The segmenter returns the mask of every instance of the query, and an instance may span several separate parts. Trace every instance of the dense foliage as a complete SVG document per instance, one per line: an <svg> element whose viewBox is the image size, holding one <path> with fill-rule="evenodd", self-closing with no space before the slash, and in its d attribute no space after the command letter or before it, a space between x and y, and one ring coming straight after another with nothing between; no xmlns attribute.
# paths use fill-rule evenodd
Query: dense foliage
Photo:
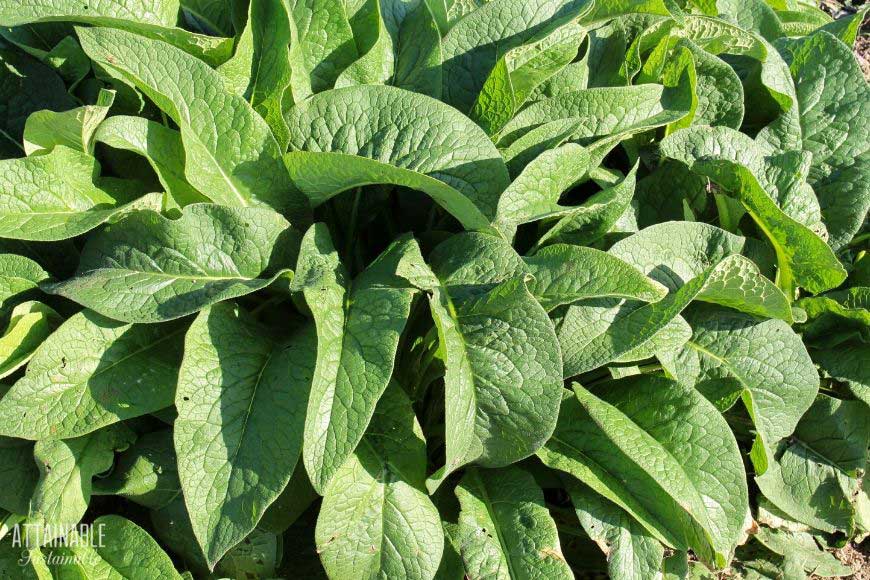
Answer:
<svg viewBox="0 0 870 580"><path fill-rule="evenodd" d="M846 576L870 527L870 500L864 490L870 438L870 244L870 91L853 52L865 11L834 19L802 0L290 0L0 0L0 245L0 578L255 578L564 579L604 571L613 579L786 578Z"/></svg>

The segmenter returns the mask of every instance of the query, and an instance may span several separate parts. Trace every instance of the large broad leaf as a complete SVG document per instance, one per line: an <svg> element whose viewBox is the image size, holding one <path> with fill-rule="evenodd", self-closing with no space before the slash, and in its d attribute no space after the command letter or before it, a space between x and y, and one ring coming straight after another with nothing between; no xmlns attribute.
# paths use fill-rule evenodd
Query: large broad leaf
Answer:
<svg viewBox="0 0 870 580"><path fill-rule="evenodd" d="M172 560L146 531L128 519L117 515L104 515L95 519L89 527L71 532L67 538L67 547L52 547L43 549L47 562L55 577L84 578L135 578L143 580L181 580Z"/></svg>
<svg viewBox="0 0 870 580"><path fill-rule="evenodd" d="M490 73L468 115L489 134L494 136L523 106L539 85L565 67L575 58L585 35L584 29L575 22L569 22L539 42L514 48L501 57Z"/></svg>
<svg viewBox="0 0 870 580"><path fill-rule="evenodd" d="M393 84L398 87L440 99L442 88L442 54L441 37L434 14L426 0L419 0L417 6L405 14L404 18L398 26L398 32L394 32L396 56Z"/></svg>
<svg viewBox="0 0 870 580"><path fill-rule="evenodd" d="M26 120L32 112L45 109L59 111L67 110L76 106L76 101L66 92L63 81L51 68L28 56L14 51L4 49L0 51L0 158L20 157L24 154L23 141L23 133Z"/></svg>
<svg viewBox="0 0 870 580"><path fill-rule="evenodd" d="M283 105L285 93L291 83L291 66L289 45L291 41L291 24L286 1L252 0L249 5L247 26L239 38L233 58L218 69L224 78L227 88L246 99L269 125L280 147L286 149L289 139L289 133L283 117Z"/></svg>
<svg viewBox="0 0 870 580"><path fill-rule="evenodd" d="M680 221L659 223L646 228L614 244L607 252L633 265L647 275L674 291L727 256L741 254L753 260L764 274L771 274L773 257L761 241L736 235L715 226L704 223Z"/></svg>
<svg viewBox="0 0 870 580"><path fill-rule="evenodd" d="M411 237L403 237L395 242L351 283L333 245L327 229L323 224L315 224L305 235L300 252L294 288L302 291L315 320L317 331L317 359L305 423L304 463L315 489L321 492L356 447L368 426L377 403L392 375L398 344L408 318L412 301L418 291L402 274L403 269L423 266L419 248Z"/></svg>
<svg viewBox="0 0 870 580"><path fill-rule="evenodd" d="M118 424L75 439L38 441L35 446L34 458L41 474L34 491L25 528L27 546L38 546L47 543L73 529L84 515L89 505L93 477L111 468L115 451L126 448L136 436L128 427Z"/></svg>
<svg viewBox="0 0 870 580"><path fill-rule="evenodd" d="M169 326L133 325L115 322L90 311L84 311L68 319L36 351L24 377L18 380L0 401L0 433L34 440L63 439L81 436L116 422L160 410L172 404L181 356L183 325L175 324Z"/></svg>
<svg viewBox="0 0 870 580"><path fill-rule="evenodd" d="M821 395L799 423L793 436L781 444L775 461L765 473L756 477L756 481L763 495L790 518L825 532L843 531L850 533L854 528L856 516L856 503L861 489L861 470L866 467L868 443L870 439L870 424L867 420L867 407L863 402L838 400Z"/></svg>
<svg viewBox="0 0 870 580"><path fill-rule="evenodd" d="M664 550L663 545L626 511L574 478L564 477L564 483L583 529L596 544L600 547L607 557L609 577L614 580L625 580L654 577L662 569Z"/></svg>
<svg viewBox="0 0 870 580"><path fill-rule="evenodd" d="M538 454L547 465L569 473L629 513L658 539L677 549L692 548L704 562L720 567L725 566L739 543L749 519L748 494L742 460L735 439L723 417L699 393L675 381L649 376L626 378L592 393L575 384L576 397L563 401L558 425L553 437Z"/></svg>
<svg viewBox="0 0 870 580"><path fill-rule="evenodd" d="M813 402L819 387L818 375L800 338L787 324L778 320L761 321L751 316L710 306L695 308L685 315L692 328L692 336L680 351L668 353L663 358L664 365L679 380L698 389L721 409L727 409L738 397L742 399L753 421L757 433L752 458L757 474L765 471L778 441L792 434L800 418Z"/></svg>
<svg viewBox="0 0 870 580"><path fill-rule="evenodd" d="M161 124L141 117L123 116L113 116L102 122L94 134L94 140L114 148L134 152L146 158L159 178L161 184L177 204L182 207L191 203L209 201L206 197L189 184L185 176L185 154L180 133Z"/></svg>
<svg viewBox="0 0 870 580"><path fill-rule="evenodd" d="M345 3L341 0L294 0L290 3L291 9L291 23L295 29L291 47L291 86L293 101L302 102L313 93L317 93L332 88L339 74L357 58L358 54L353 35L347 15Z"/></svg>
<svg viewBox="0 0 870 580"><path fill-rule="evenodd" d="M0 236L24 240L45 241L62 240L87 232L128 208L133 199L127 192L122 198L95 183L99 172L99 164L91 155L58 145L50 153L30 157L0 161Z"/></svg>
<svg viewBox="0 0 870 580"><path fill-rule="evenodd" d="M248 316L228 303L220 303L200 313L185 337L185 355L178 379L178 388L175 399L179 415L173 426L179 476L193 527L209 566L213 566L231 548L243 540L254 528L267 507L277 498L290 479L301 450L305 407L311 383L315 345L313 333L308 326L285 339L275 338Z"/></svg>
<svg viewBox="0 0 870 580"><path fill-rule="evenodd" d="M213 303L250 293L268 286L292 265L298 248L299 236L280 215L266 208L233 208L207 204L196 204L186 208L179 220L169 220L152 211L136 212L89 238L82 255L77 275L70 280L46 287L51 292L62 295L111 318L131 322L155 322L173 319L195 312Z"/></svg>
<svg viewBox="0 0 870 580"><path fill-rule="evenodd" d="M441 560L444 538L438 511L425 493L426 449L422 431L413 413L410 402L399 385L394 383L385 391L376 408L371 426L355 450L326 487L315 533L318 553L328 574L336 578L372 578L376 577L430 579L434 577Z"/></svg>
<svg viewBox="0 0 870 580"><path fill-rule="evenodd" d="M545 504L543 494L533 476L519 468L512 466L497 470L472 468L465 475L455 490L460 503L460 512L456 537L467 576L505 580L521 578L572 579L573 574L562 553L556 526Z"/></svg>
<svg viewBox="0 0 870 580"><path fill-rule="evenodd" d="M509 50L541 39L556 28L581 15L592 4L584 0L494 0L485 4L458 22L443 39L443 57L444 63L443 96L444 101L463 112L469 111L474 104L490 73L500 60Z"/></svg>
<svg viewBox="0 0 870 580"><path fill-rule="evenodd" d="M592 370L644 346L669 324L694 300L715 303L760 316L780 318L791 314L785 301L777 300L773 283L765 279L751 261L738 253L724 258L657 302L641 306L633 302L623 303L613 300L599 300L570 307L563 317L558 328L558 334L563 353L565 378Z"/></svg>
<svg viewBox="0 0 870 580"><path fill-rule="evenodd" d="M534 129L557 120L572 120L578 124L571 133L572 140L625 135L675 122L686 116L691 108L691 91L688 81L681 76L674 88L656 84L648 84L625 87L614 87L583 89L559 95L533 103L524 109L505 125L499 143L500 147L508 146Z"/></svg>
<svg viewBox="0 0 870 580"><path fill-rule="evenodd" d="M296 106L286 114L291 133L290 152L285 158L293 178L316 205L347 189L374 183L386 183L419 189L429 194L468 228L481 229L494 217L498 196L507 185L508 174L500 154L486 135L477 125L450 107L429 97L392 87L374 86L358 86L321 93Z"/></svg>
<svg viewBox="0 0 870 580"><path fill-rule="evenodd" d="M815 294L837 286L846 278L846 272L828 245L811 230L785 213L778 205L773 192L766 190L757 169L740 156L740 152L727 145L737 136L720 126L715 134L708 129L692 128L675 133L662 141L660 147L663 155L682 161L694 171L715 181L740 201L765 234L776 251L779 264L777 284L789 295L800 285Z"/></svg>
<svg viewBox="0 0 870 580"><path fill-rule="evenodd" d="M666 289L623 261L597 249L564 244L557 244L543 249L531 256L521 257L504 239L481 233L464 233L452 237L437 247L430 258L444 286L454 286L454 291L462 292L464 287L493 285L515 277L525 276L528 290L548 312L561 305L591 298L624 298L647 302L656 302L665 296Z"/></svg>
<svg viewBox="0 0 870 580"><path fill-rule="evenodd" d="M446 465L435 473L429 483L430 489L436 486L448 475L465 464L476 462L489 467L508 465L532 454L548 439L553 430L560 399L562 362L553 325L545 311L529 292L522 277L505 280L487 292L467 294L438 284L431 287L430 305L445 358Z"/></svg>
<svg viewBox="0 0 870 580"><path fill-rule="evenodd" d="M231 206L267 205L279 211L286 212L294 220L304 220L307 213L307 202L291 181L281 159L281 149L267 124L242 97L225 90L220 75L203 62L159 40L151 40L125 31L103 28L90 28L77 31L84 49L92 59L137 87L178 124L186 152L185 176L192 185L215 202Z"/></svg>
<svg viewBox="0 0 870 580"><path fill-rule="evenodd" d="M26 24L64 21L119 28L150 38L162 40L206 61L211 65L217 65L229 58L232 50L232 39L197 34L175 27L179 5L177 0L149 0L145 2L134 0L115 0L93 4L72 0L48 0L23 4L8 2L0 3L0 26L18 26Z"/></svg>
<svg viewBox="0 0 870 580"><path fill-rule="evenodd" d="M823 31L799 40L792 40L776 45L782 48L794 79L800 120L800 136L804 149L813 153L810 179L822 208L822 215L830 235L829 244L836 250L842 248L861 228L870 207L870 110L865 104L870 100L870 89L851 50L833 36Z"/></svg>

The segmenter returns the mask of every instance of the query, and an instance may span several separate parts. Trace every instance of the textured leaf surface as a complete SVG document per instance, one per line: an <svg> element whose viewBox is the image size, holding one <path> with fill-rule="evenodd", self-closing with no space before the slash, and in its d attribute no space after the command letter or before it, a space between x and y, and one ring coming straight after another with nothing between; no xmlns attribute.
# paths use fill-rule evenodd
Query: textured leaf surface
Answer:
<svg viewBox="0 0 870 580"><path fill-rule="evenodd" d="M543 494L532 476L516 466L497 470L470 469L455 490L461 506L457 536L466 573L478 577L506 579L513 578L573 578L572 573L562 553L556 526L545 505Z"/></svg>
<svg viewBox="0 0 870 580"><path fill-rule="evenodd" d="M437 510L425 492L426 450L422 432L406 396L396 383L387 388L374 413L371 427L353 453L326 487L315 535L320 557L328 574L334 577L387 577L425 579L433 578L440 562L443 548L444 536ZM416 554L414 558L407 558L408 553Z"/></svg>
<svg viewBox="0 0 870 580"><path fill-rule="evenodd" d="M571 474L630 513L659 539L678 549L690 546L703 558L722 565L739 542L748 509L748 496L742 462L736 442L724 420L701 395L674 381L652 377L630 377L599 393L603 399L575 385L576 400L564 400L557 430L539 455L546 464Z"/></svg>
<svg viewBox="0 0 870 580"><path fill-rule="evenodd" d="M507 171L499 153L484 132L471 121L444 104L428 97L392 87L361 86L341 89L319 94L288 111L287 119L291 132L290 149L318 153L342 153L370 159L385 165L422 174L443 182L460 192L474 204L484 216L493 217L498 196L507 184ZM310 194L315 204L349 187L371 183L373 174L389 183L409 185L416 176L384 169L370 163L361 163L358 170L349 165L337 179L331 174L321 171L330 188L304 177L305 166L301 166L293 175L303 177L315 195ZM352 170L360 175L347 174Z"/></svg>
<svg viewBox="0 0 870 580"><path fill-rule="evenodd" d="M203 62L159 40L151 40L118 29L79 29L82 46L91 58L137 87L178 124L186 152L185 174L189 182L200 191L207 192L212 201L232 206L266 205L289 214L294 220L303 219L307 211L305 198L294 188L281 159L281 150L268 125L243 98L224 89L220 76Z"/></svg>
<svg viewBox="0 0 870 580"><path fill-rule="evenodd" d="M254 528L265 510L287 485L301 451L304 409L311 383L314 349L313 334L305 327L287 341L276 341L246 315L225 302L203 311L196 319L185 337L185 356L179 375L175 400L179 415L174 430L179 476L195 534L211 567L228 551L246 537Z"/></svg>
<svg viewBox="0 0 870 580"><path fill-rule="evenodd" d="M395 242L355 280L349 281L324 224L316 224L304 235L295 284L302 291L314 317L317 330L317 359L305 423L304 462L315 490L322 491L360 441L372 417L378 400L386 388L394 367L397 347L409 315L412 300L417 291L402 275L401 268L406 261L423 263L416 242L406 236Z"/></svg>
<svg viewBox="0 0 870 580"><path fill-rule="evenodd" d="M292 265L297 251L299 236L280 215L266 208L235 208L206 204L187 207L179 220L169 220L152 211L138 211L90 238L84 250L76 277L49 287L50 291L65 296L114 319L135 322L155 322L173 319L195 312L213 303L253 292L269 285Z"/></svg>
<svg viewBox="0 0 870 580"><path fill-rule="evenodd" d="M39 241L55 241L73 237L91 230L125 209L124 203L133 200L115 197L114 193L100 187L96 182L100 166L92 156L59 145L46 155L0 161L0 235L9 238Z"/></svg>
<svg viewBox="0 0 870 580"><path fill-rule="evenodd" d="M67 320L35 352L24 377L18 380L0 401L0 433L34 440L65 439L81 436L116 422L153 412L171 405L180 361L183 326L161 327L118 323L90 311L84 311Z"/></svg>
<svg viewBox="0 0 870 580"><path fill-rule="evenodd" d="M714 400L712 393L721 392L723 386L732 394L742 398L757 430L756 449L752 456L758 474L765 472L767 461L778 441L791 434L800 418L812 403L818 390L819 380L810 358L798 335L782 321L774 320L760 321L747 315L710 306L691 310L685 317L693 329L693 335L674 362L676 376L682 381L693 385Z"/></svg>
<svg viewBox="0 0 870 580"><path fill-rule="evenodd" d="M16 26L25 24L64 21L121 28L151 38L162 40L214 65L219 64L229 57L232 49L231 39L213 37L197 34L175 27L178 13L178 2L174 0L149 0L142 2L131 0L106 0L92 4L69 0L28 0L21 3L5 2L0 5L0 23L4 26Z"/></svg>

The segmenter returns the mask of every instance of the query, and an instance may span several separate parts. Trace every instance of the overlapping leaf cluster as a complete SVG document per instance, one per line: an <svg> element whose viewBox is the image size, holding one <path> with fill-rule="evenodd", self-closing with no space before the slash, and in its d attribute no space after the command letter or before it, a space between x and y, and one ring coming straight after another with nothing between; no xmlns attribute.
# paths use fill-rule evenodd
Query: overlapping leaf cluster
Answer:
<svg viewBox="0 0 870 580"><path fill-rule="evenodd" d="M605 571L614 579L842 576L854 572L834 555L834 548L856 549L870 531L870 500L865 489L870 431L870 239L870 91L852 52L865 12L834 20L802 0L0 0L0 379L0 578L467 578L562 579Z"/></svg>

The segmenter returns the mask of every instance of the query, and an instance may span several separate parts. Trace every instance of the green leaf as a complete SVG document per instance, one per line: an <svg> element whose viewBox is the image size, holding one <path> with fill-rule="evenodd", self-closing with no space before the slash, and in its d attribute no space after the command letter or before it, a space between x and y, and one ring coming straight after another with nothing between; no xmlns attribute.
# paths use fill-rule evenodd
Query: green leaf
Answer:
<svg viewBox="0 0 870 580"><path fill-rule="evenodd" d="M203 62L161 41L148 39L125 31L102 28L77 29L84 50L93 60L137 87L178 124L186 151L185 175L189 183L217 203L238 207L266 205L289 215L293 220L304 220L307 213L307 202L291 182L281 159L281 149L267 124L243 98L224 90L220 75Z"/></svg>
<svg viewBox="0 0 870 580"><path fill-rule="evenodd" d="M570 307L558 327L558 334L564 357L564 377L570 377L595 369L633 350L641 347L663 329L694 300L714 303L761 316L783 316L790 311L781 299L777 299L774 285L762 277L754 264L743 256L736 254L726 257L659 301L638 307L636 303L620 303L614 300L598 300L585 305L581 304Z"/></svg>
<svg viewBox="0 0 870 580"><path fill-rule="evenodd" d="M14 305L23 301L35 291L40 283L48 280L51 276L38 263L28 257L12 254L0 253L0 311L4 312Z"/></svg>
<svg viewBox="0 0 870 580"><path fill-rule="evenodd" d="M359 58L348 66L337 78L335 84L335 88L372 84L385 84L393 75L395 57L393 49L393 39L385 24L380 0L363 0L357 3L355 14L349 14L349 22L353 30Z"/></svg>
<svg viewBox="0 0 870 580"><path fill-rule="evenodd" d="M437 247L431 258L443 285L461 294L470 287L492 285L523 275L529 291L548 312L561 305L575 302L582 299L611 297L626 298L653 303L664 297L666 291L663 286L648 278L626 263L604 252L592 248L559 244L547 247L532 256L522 257L503 239L482 233L464 233L452 237Z"/></svg>
<svg viewBox="0 0 870 580"><path fill-rule="evenodd" d="M230 56L232 49L232 39L197 34L175 27L178 14L178 0L151 0L144 2L133 0L116 0L92 4L74 0L49 0L42 2L31 2L25 5L11 2L0 3L0 26L17 26L33 23L56 22L71 22L124 29L147 38L162 40L214 66L223 62Z"/></svg>
<svg viewBox="0 0 870 580"><path fill-rule="evenodd" d="M232 0L180 0L181 9L186 14L193 16L197 22L205 25L213 32L221 36L228 37L233 36L235 30L234 23L235 9Z"/></svg>
<svg viewBox="0 0 870 580"><path fill-rule="evenodd" d="M30 360L37 348L52 332L60 322L60 316L50 307L35 301L21 303L12 309L8 325L0 340L0 378L6 377L16 371Z"/></svg>
<svg viewBox="0 0 870 580"><path fill-rule="evenodd" d="M185 155L180 133L161 124L141 117L125 116L113 116L102 122L96 130L93 137L94 141L103 143L114 148L133 152L145 157L157 175L161 184L177 204L182 207L193 203L209 201L206 197L189 184L185 176Z"/></svg>
<svg viewBox="0 0 870 580"><path fill-rule="evenodd" d="M585 35L584 29L575 22L569 22L539 42L516 47L503 55L495 65L479 93L468 115L474 120L490 135L497 134L501 129L524 105L538 86L571 62L576 56L580 45Z"/></svg>
<svg viewBox="0 0 870 580"><path fill-rule="evenodd" d="M283 115L283 101L291 81L290 44L292 35L287 3L283 1L263 0L250 0L247 25L240 37L233 57L218 69L223 77L228 90L243 97L266 121L282 150L286 149L290 137Z"/></svg>
<svg viewBox="0 0 870 580"><path fill-rule="evenodd" d="M406 14L400 25L395 43L396 47L395 73L393 77L393 84L398 87L435 98L440 98L442 89L442 58L441 37L435 17L426 0L420 0L415 8Z"/></svg>
<svg viewBox="0 0 870 580"><path fill-rule="evenodd" d="M539 40L560 26L578 17L590 8L591 3L581 0L492 0L471 13L453 26L443 39L443 101L463 112L471 110L490 73L499 61L509 50Z"/></svg>
<svg viewBox="0 0 870 580"><path fill-rule="evenodd" d="M345 2L341 0L294 0L290 3L291 9L291 23L295 29L290 49L292 74L291 83L293 102L300 103L311 95L334 87L335 82L340 73L358 57L352 30L348 21Z"/></svg>
<svg viewBox="0 0 870 580"><path fill-rule="evenodd" d="M548 243L563 242L578 244L589 244L599 239L609 232L629 208L635 190L637 165L635 165L629 173L617 183L594 194L578 206L568 208L558 220L541 236L535 246L539 247Z"/></svg>
<svg viewBox="0 0 870 580"><path fill-rule="evenodd" d="M722 153L720 149L719 137L726 139L731 135L726 128L719 128L720 133L708 133L701 128L692 128L675 133L661 142L661 151L665 156L677 159L688 165L690 169L717 182L740 201L764 233L776 251L779 265L778 284L788 294L792 293L795 286L801 286L813 293L818 293L837 286L846 278L846 272L828 245L815 233L783 212L769 192L765 190L756 171L739 160L734 161L733 150Z"/></svg>
<svg viewBox="0 0 870 580"><path fill-rule="evenodd" d="M118 323L86 310L67 320L37 348L25 374L0 401L0 433L34 440L59 439L78 437L119 421L153 412L171 405L174 393L180 359L183 326L161 327Z"/></svg>
<svg viewBox="0 0 870 580"><path fill-rule="evenodd" d="M585 148L573 143L569 143L546 151L531 161L505 190L499 199L496 214L496 227L508 237L513 239L518 225L552 217L560 217L570 212L573 208L559 205L559 200L563 193L582 181L591 167L592 159Z"/></svg>
<svg viewBox="0 0 870 580"><path fill-rule="evenodd" d="M754 537L768 549L787 558L792 557L798 560L806 572L823 577L840 576L849 576L853 574L852 568L843 564L832 554L822 549L811 534L803 532L793 532L785 530L776 530L761 526Z"/></svg>
<svg viewBox="0 0 870 580"><path fill-rule="evenodd" d="M664 553L661 543L623 509L616 504L606 499L587 486L572 478L565 477L565 484L582 527L590 537L602 550L608 558L608 574L614 580L654 577L662 568Z"/></svg>
<svg viewBox="0 0 870 580"><path fill-rule="evenodd" d="M870 342L870 287L854 287L843 290L833 291L820 296L803 298L796 302L796 306L806 311L807 320L801 327L805 342L830 348L839 343L854 337L865 342Z"/></svg>
<svg viewBox="0 0 870 580"><path fill-rule="evenodd" d="M0 161L0 236L15 239L45 241L63 240L87 232L127 209L135 200L130 197L119 197L96 183L100 166L92 156L58 145L48 154Z"/></svg>
<svg viewBox="0 0 870 580"><path fill-rule="evenodd" d="M144 434L131 447L119 455L110 476L94 480L92 494L97 495L117 495L149 508L158 509L167 505L181 495L181 489L173 444L173 432L167 429Z"/></svg>
<svg viewBox="0 0 870 580"><path fill-rule="evenodd" d="M855 397L863 401L870 407L870 367L866 366L866 361L870 355L870 345L853 341L838 345L834 348L812 349L810 353L813 359L826 374L839 381L846 383Z"/></svg>
<svg viewBox="0 0 870 580"><path fill-rule="evenodd" d="M73 531L69 537L69 547L44 548L46 559L55 577L110 578L122 578L134 576L143 580L181 579L171 559L146 531L128 519L117 515L105 515L98 517L84 533Z"/></svg>
<svg viewBox="0 0 870 580"><path fill-rule="evenodd" d="M741 254L754 261L764 273L768 273L767 263L770 259L761 243L754 239L742 237L705 223L680 221L659 223L646 228L614 244L608 253L625 261L670 289L675 290L731 254Z"/></svg>
<svg viewBox="0 0 870 580"><path fill-rule="evenodd" d="M861 484L859 470L866 466L868 441L870 441L870 424L867 420L867 408L863 402L845 401L820 396L799 423L793 436L781 444L775 461L766 472L755 477L762 494L790 518L825 532L845 531L849 533L854 528L855 504Z"/></svg>
<svg viewBox="0 0 870 580"><path fill-rule="evenodd" d="M739 76L725 61L701 48L690 40L673 36L666 36L653 51L644 64L639 78L655 82L664 76L675 74L674 67L678 59L689 55L694 71L695 97L691 112L683 119L668 126L669 131L691 125L727 126L735 129L739 128L744 116L744 91Z"/></svg>
<svg viewBox="0 0 870 580"><path fill-rule="evenodd" d="M89 154L93 154L93 139L94 133L107 114L114 100L114 91L101 90L95 105L88 105L62 112L56 112L48 110L37 111L29 116L24 127L23 143L25 154L30 155L38 151L50 151L57 145L63 145Z"/></svg>
<svg viewBox="0 0 870 580"><path fill-rule="evenodd" d="M369 429L355 450L326 486L315 533L318 553L328 574L334 578L355 577L365 578L384 577L432 579L441 561L444 537L438 512L423 488L426 471L426 444L408 398L396 383L386 389L377 406Z"/></svg>
<svg viewBox="0 0 870 580"><path fill-rule="evenodd" d="M658 539L677 549L692 548L700 559L709 565L724 567L739 543L749 519L748 494L740 452L727 424L711 404L695 391L674 381L647 375L623 379L594 394L575 384L576 397L563 401L558 425L553 437L538 454L545 464L570 474L625 510Z"/></svg>
<svg viewBox="0 0 870 580"><path fill-rule="evenodd" d="M40 474L31 502L25 529L27 546L40 546L64 534L64 530L72 530L85 514L91 497L92 479L97 475L111 468L115 451L125 449L135 437L125 425L115 425L78 438L62 440L45 440L36 442L34 455Z"/></svg>
<svg viewBox="0 0 870 580"><path fill-rule="evenodd" d="M571 140L599 138L609 136L627 135L678 121L689 113L691 102L691 91L687 80L682 80L674 87L652 84L624 87L590 88L562 94L531 104L515 116L503 129L499 146L507 146L537 127L558 120L573 120L580 124L571 134Z"/></svg>
<svg viewBox="0 0 870 580"><path fill-rule="evenodd" d="M805 38L776 44L782 49L794 79L800 122L800 136L805 150L813 154L809 181L817 194L822 210L822 216L830 234L829 243L834 250L840 250L861 229L870 206L870 142L867 135L870 130L870 109L862 105L870 100L870 89L851 50L839 40L826 32L822 31Z"/></svg>
<svg viewBox="0 0 870 580"><path fill-rule="evenodd" d="M175 400L179 415L173 426L179 477L195 534L210 567L251 532L268 506L277 498L290 479L301 450L305 403L311 383L314 350L313 333L306 327L285 339L275 338L245 314L228 303L220 303L200 313L187 333Z"/></svg>
<svg viewBox="0 0 870 580"><path fill-rule="evenodd" d="M263 289L288 271L297 253L299 236L280 215L266 208L235 208L206 204L196 204L186 208L179 220L169 220L152 211L139 211L91 236L83 251L77 275L69 280L45 287L49 291L69 298L108 317L129 322L156 322L174 319L196 312L211 304Z"/></svg>
<svg viewBox="0 0 870 580"><path fill-rule="evenodd" d="M399 341L410 313L411 303L418 290L403 276L404 267L423 264L417 242L409 237L401 237L351 283L324 224L316 224L304 235L293 289L301 290L314 317L317 331L317 359L305 423L304 463L315 491L322 492L358 444L370 422L378 400L386 388L392 374Z"/></svg>
<svg viewBox="0 0 870 580"><path fill-rule="evenodd" d="M667 355L665 366L682 382L692 385L715 402L724 392L730 401L742 398L757 433L751 456L757 473L764 473L778 442L792 434L801 417L811 405L818 391L819 379L811 360L798 335L781 320L760 321L750 316L713 307L703 307L687 312L686 317L694 332L682 351Z"/></svg>
<svg viewBox="0 0 870 580"><path fill-rule="evenodd" d="M476 462L489 468L508 465L532 454L548 439L554 427L561 394L561 358L552 324L545 311L529 292L522 278L518 277L502 282L487 292L465 296L449 287L437 286L431 288L430 307L437 326L445 361L446 464L429 479L430 490L440 484L443 478L465 464Z"/></svg>
<svg viewBox="0 0 870 580"><path fill-rule="evenodd" d="M293 178L302 181L301 186L316 205L345 189L372 183L392 183L423 189L463 221L479 228L483 219L478 214L490 219L494 216L498 196L507 185L508 175L501 155L480 128L448 106L428 97L392 87L374 86L358 86L321 93L297 105L287 113L287 119L291 132L290 153L287 157ZM353 164L346 158L331 158L325 154L339 154L361 157ZM433 179L447 184L449 188L433 183ZM467 200L459 199L453 190L460 192ZM468 207L468 201L477 208L477 213Z"/></svg>
<svg viewBox="0 0 870 580"><path fill-rule="evenodd" d="M507 579L514 578L546 578L551 579L574 578L562 552L556 525L547 509L542 492L531 475L516 466L497 470L469 469L455 490L461 506L457 532L457 539L467 575L471 577Z"/></svg>

